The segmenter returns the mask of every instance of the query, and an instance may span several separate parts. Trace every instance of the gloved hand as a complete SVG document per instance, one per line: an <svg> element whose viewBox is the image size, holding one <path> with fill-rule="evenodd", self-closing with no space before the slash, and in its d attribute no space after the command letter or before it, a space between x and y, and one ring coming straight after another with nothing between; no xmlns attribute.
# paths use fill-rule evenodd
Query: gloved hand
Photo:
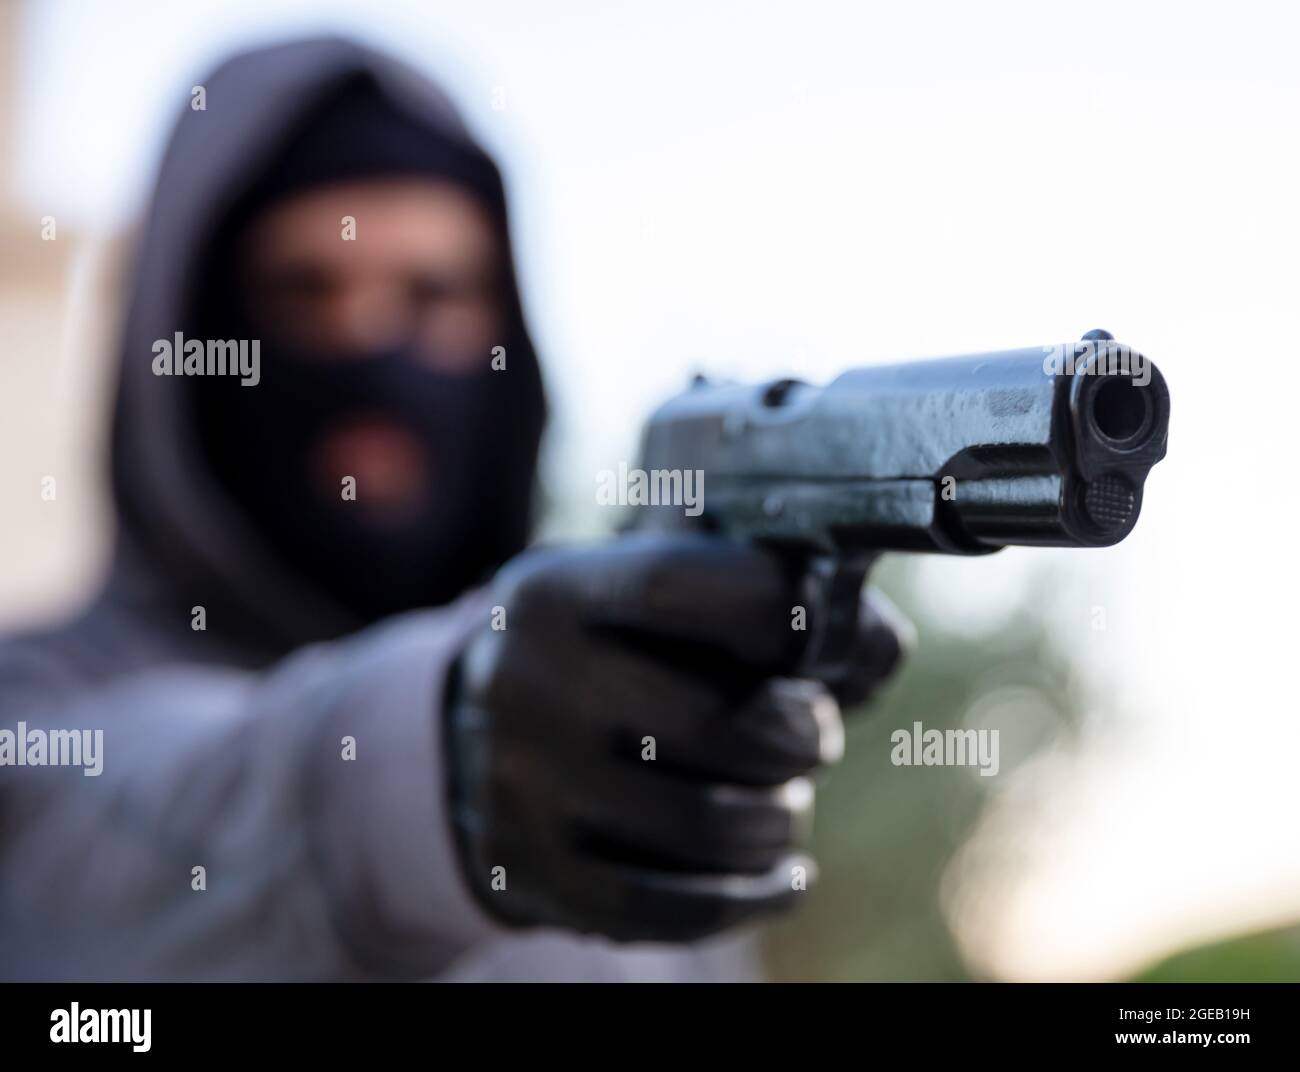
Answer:
<svg viewBox="0 0 1300 1072"><path fill-rule="evenodd" d="M844 741L838 702L820 683L788 678L806 634L791 627L799 580L771 553L693 534L630 536L595 547L534 551L515 559L497 576L495 603L505 608L505 629L486 628L471 641L453 674L446 722L453 812L466 880L490 913L508 923L553 925L625 940L685 941L710 934L797 899L800 867L807 882L814 878L814 863L795 848L811 821L813 769L838 758ZM893 625L864 599L859 667L842 701L860 701L898 663L902 644Z"/></svg>

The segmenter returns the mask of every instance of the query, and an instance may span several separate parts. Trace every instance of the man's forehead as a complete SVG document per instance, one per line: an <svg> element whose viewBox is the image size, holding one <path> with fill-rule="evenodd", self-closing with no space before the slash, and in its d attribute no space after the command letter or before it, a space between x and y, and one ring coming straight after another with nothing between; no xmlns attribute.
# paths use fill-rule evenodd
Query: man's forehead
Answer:
<svg viewBox="0 0 1300 1072"><path fill-rule="evenodd" d="M420 177L379 177L339 182L307 190L281 200L260 214L246 233L251 252L262 262L276 263L305 256L350 262L360 267L376 256L388 259L398 256L476 261L496 256L498 240L490 215L477 196L447 181Z"/></svg>

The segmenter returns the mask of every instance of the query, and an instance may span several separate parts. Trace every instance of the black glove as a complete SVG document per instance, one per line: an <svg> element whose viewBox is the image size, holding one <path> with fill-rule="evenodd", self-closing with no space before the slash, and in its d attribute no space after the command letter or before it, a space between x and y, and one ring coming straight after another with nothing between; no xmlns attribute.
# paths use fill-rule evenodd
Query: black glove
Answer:
<svg viewBox="0 0 1300 1072"><path fill-rule="evenodd" d="M820 683L788 678L806 634L791 627L800 585L785 563L767 552L701 535L638 535L590 548L534 551L512 561L496 578L496 603L505 609L505 629L486 629L473 639L453 672L447 720L453 812L466 880L492 915L509 923L554 925L624 940L682 941L701 937L794 901L802 884L814 878L814 863L795 849L811 820L813 769L838 758L844 741L838 702ZM845 701L862 699L899 661L901 642L890 622L864 600L860 658Z"/></svg>

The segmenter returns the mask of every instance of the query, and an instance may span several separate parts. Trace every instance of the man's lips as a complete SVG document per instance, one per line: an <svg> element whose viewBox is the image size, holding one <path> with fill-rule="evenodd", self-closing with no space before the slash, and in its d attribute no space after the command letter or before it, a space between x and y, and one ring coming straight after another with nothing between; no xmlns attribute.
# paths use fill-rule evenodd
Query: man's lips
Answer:
<svg viewBox="0 0 1300 1072"><path fill-rule="evenodd" d="M366 516L375 519L394 518L419 507L427 496L433 475L431 461L420 439L402 425L377 416L349 420L321 436L314 449L314 467L321 493L356 507ZM347 477L355 479L355 502L349 502L343 497L344 482Z"/></svg>

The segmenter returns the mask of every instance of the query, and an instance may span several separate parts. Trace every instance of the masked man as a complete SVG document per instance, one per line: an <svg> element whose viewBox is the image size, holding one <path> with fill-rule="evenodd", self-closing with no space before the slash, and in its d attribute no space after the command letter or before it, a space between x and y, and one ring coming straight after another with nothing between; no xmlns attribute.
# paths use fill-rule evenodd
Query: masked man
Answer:
<svg viewBox="0 0 1300 1072"><path fill-rule="evenodd" d="M896 632L864 601L858 678L834 696L816 682L793 680L795 580L776 558L699 533L630 536L594 547L526 552L545 399L514 279L501 177L440 92L396 62L332 38L282 45L234 57L205 82L206 109L185 111L167 149L136 258L112 437L112 478L119 523L115 559L104 589L76 621L0 643L0 712L28 734L102 733L101 768L0 766L0 969L6 977L60 979L690 979L746 976L735 927L798 900L812 863L797 850L813 802L809 775L841 747L838 700L861 700L898 659ZM211 353L244 356L223 374Z"/></svg>

